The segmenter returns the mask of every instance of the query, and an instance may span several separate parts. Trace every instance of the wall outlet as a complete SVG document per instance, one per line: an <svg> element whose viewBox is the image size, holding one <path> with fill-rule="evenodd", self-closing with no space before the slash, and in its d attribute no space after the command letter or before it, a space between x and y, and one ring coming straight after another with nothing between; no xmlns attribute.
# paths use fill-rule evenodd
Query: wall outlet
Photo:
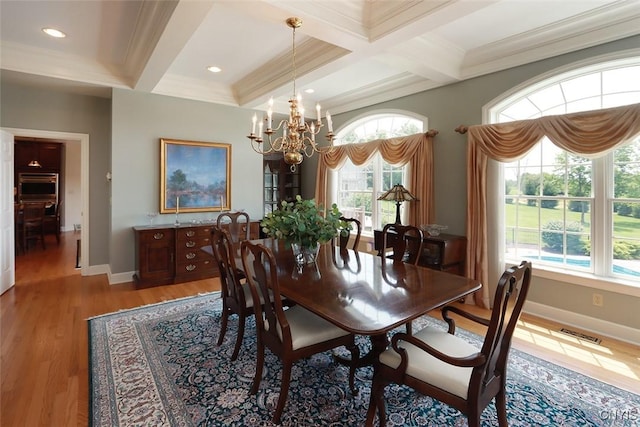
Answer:
<svg viewBox="0 0 640 427"><path fill-rule="evenodd" d="M602 307L603 305L603 294L593 293L592 298L592 302L594 306L597 306Z"/></svg>

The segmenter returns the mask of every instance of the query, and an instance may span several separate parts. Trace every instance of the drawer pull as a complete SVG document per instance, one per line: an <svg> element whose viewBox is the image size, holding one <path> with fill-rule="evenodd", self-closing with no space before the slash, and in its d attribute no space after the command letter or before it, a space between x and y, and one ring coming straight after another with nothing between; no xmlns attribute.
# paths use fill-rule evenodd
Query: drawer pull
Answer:
<svg viewBox="0 0 640 427"><path fill-rule="evenodd" d="M187 230L185 234L188 237L192 237L196 235L194 234L196 234L194 230Z"/></svg>
<svg viewBox="0 0 640 427"><path fill-rule="evenodd" d="M160 232L158 232L154 234L153 237L155 240L159 240L163 238L164 237L164 233Z"/></svg>
<svg viewBox="0 0 640 427"><path fill-rule="evenodd" d="M187 241L185 244L186 247L191 248L196 246L196 242L194 241Z"/></svg>
<svg viewBox="0 0 640 427"><path fill-rule="evenodd" d="M185 270L189 271L190 272L194 271L197 267L197 266L193 264L190 264L185 266Z"/></svg>
<svg viewBox="0 0 640 427"><path fill-rule="evenodd" d="M194 259L196 256L197 255L193 252L189 252L185 254L185 258L191 260L189 259Z"/></svg>

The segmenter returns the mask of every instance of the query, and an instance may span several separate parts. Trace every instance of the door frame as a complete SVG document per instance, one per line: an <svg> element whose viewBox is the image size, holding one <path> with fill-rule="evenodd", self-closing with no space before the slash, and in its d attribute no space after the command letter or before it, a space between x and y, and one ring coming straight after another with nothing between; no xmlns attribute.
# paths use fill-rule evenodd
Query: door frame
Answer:
<svg viewBox="0 0 640 427"><path fill-rule="evenodd" d="M81 167L81 223L80 238L82 242L81 247L81 276L88 276L90 272L89 257L90 239L89 232L89 134L30 129L10 128L0 128L14 135L14 137L27 137L63 140L67 143L80 143Z"/></svg>

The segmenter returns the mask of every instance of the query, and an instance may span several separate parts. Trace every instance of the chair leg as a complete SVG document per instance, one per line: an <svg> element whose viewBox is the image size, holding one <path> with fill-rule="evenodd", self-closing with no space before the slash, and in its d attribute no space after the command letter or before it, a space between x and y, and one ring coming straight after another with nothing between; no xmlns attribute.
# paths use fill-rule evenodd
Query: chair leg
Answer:
<svg viewBox="0 0 640 427"><path fill-rule="evenodd" d="M384 399L384 393L385 383L378 379L374 372L374 376L371 389L370 400L366 418L365 427L373 427L373 425L376 413L376 409L378 410L379 426L384 427L386 424L386 411Z"/></svg>
<svg viewBox="0 0 640 427"><path fill-rule="evenodd" d="M275 412L273 418L273 423L280 424L281 418L282 413L287 400L290 383L291 372L292 368L292 362L283 363L283 369L282 373L280 394L278 400Z"/></svg>
<svg viewBox="0 0 640 427"><path fill-rule="evenodd" d="M359 391L355 386L355 374L359 359L360 352L358 347L354 342L349 346L347 347L351 354L351 361L349 369L349 384L351 391L354 396L358 395Z"/></svg>
<svg viewBox="0 0 640 427"><path fill-rule="evenodd" d="M508 427L506 408L506 397L504 385L502 389L495 397L495 401L498 418L499 426L502 427Z"/></svg>
<svg viewBox="0 0 640 427"><path fill-rule="evenodd" d="M480 427L481 423L480 425L481 415L482 411L477 408L471 408L471 412L467 414L468 422L468 426L471 427Z"/></svg>
<svg viewBox="0 0 640 427"><path fill-rule="evenodd" d="M238 328L235 346L231 359L233 362L237 359L239 352L243 339L246 319L246 315L243 313L238 315L239 319L238 320Z"/></svg>
<svg viewBox="0 0 640 427"><path fill-rule="evenodd" d="M258 336L257 352L256 359L256 370L251 390L250 389L250 394L256 394L259 388L262 376L264 361L264 345L260 341Z"/></svg>
<svg viewBox="0 0 640 427"><path fill-rule="evenodd" d="M217 342L217 346L221 345L224 339L226 332L228 320L229 312L229 310L226 304L225 300L223 300L222 316L219 337Z"/></svg>

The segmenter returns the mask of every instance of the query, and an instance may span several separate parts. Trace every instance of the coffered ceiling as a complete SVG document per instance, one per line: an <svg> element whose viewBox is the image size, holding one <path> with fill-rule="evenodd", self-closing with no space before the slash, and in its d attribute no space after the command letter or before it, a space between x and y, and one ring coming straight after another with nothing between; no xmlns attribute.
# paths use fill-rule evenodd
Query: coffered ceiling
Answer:
<svg viewBox="0 0 640 427"><path fill-rule="evenodd" d="M292 93L292 31L284 22L290 16L300 17L304 24L296 32L297 90L301 91L308 110L317 102L334 114L622 38L640 34L640 0L275 0L55 1L0 1L0 63L4 80L107 96L111 87L121 88L248 108L263 108L271 95L276 99L276 111L286 111L286 101ZM49 37L40 30L45 27L54 27L68 34L63 40ZM213 74L206 69L213 64L223 71Z"/></svg>

